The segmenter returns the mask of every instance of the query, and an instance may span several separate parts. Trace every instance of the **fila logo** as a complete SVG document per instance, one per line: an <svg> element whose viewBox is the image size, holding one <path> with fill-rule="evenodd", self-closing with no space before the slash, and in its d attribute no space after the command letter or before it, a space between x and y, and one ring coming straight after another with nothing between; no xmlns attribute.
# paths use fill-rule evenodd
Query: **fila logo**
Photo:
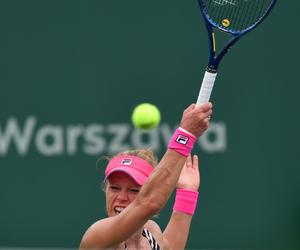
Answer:
<svg viewBox="0 0 300 250"><path fill-rule="evenodd" d="M181 144L186 145L189 139L189 137L185 136L179 134L176 139L176 143L177 142Z"/></svg>
<svg viewBox="0 0 300 250"><path fill-rule="evenodd" d="M121 162L121 165L128 166L130 166L131 165L133 160L130 158L123 158Z"/></svg>

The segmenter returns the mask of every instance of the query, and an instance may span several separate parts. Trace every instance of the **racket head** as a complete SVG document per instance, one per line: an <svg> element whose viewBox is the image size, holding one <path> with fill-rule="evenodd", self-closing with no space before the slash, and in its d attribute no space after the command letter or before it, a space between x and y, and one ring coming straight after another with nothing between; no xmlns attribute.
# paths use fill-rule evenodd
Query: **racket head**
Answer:
<svg viewBox="0 0 300 250"><path fill-rule="evenodd" d="M255 28L258 24L262 22L266 16L270 13L271 9L275 6L276 0L198 0L200 8L202 12L204 18L209 25L218 29L236 36L241 35Z"/></svg>

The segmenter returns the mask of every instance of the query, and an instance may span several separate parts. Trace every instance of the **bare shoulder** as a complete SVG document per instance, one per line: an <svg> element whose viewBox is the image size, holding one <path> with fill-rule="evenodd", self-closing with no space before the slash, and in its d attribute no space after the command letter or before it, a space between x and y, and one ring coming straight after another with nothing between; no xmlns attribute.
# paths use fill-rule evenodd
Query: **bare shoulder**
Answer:
<svg viewBox="0 0 300 250"><path fill-rule="evenodd" d="M102 229L103 227L105 228L106 223L107 223L104 218L104 220L100 220L91 225L86 231L83 236L80 245L80 249L84 249L91 248L91 246L101 246L102 241L101 236L106 234L104 232Z"/></svg>
<svg viewBox="0 0 300 250"><path fill-rule="evenodd" d="M80 246L80 250L91 249L115 249L117 245L125 239L126 239L128 232L121 227L119 231L117 225L119 221L117 216L113 216L115 217L110 217L99 220L90 226L84 234L81 241Z"/></svg>
<svg viewBox="0 0 300 250"><path fill-rule="evenodd" d="M156 222L152 220L147 220L149 221L145 224L145 228L149 230L154 237L158 243L160 245L161 249L170 249L168 242L164 239L163 234L163 233L160 227Z"/></svg>
<svg viewBox="0 0 300 250"><path fill-rule="evenodd" d="M162 232L159 225L153 220L148 220L145 226L145 228L146 228L152 232L153 230L153 232L156 231L162 233Z"/></svg>

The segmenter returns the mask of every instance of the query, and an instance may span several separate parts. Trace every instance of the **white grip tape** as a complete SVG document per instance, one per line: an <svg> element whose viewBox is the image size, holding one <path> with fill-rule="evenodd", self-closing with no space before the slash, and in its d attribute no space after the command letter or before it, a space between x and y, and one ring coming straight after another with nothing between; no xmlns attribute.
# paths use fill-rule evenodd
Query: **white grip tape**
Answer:
<svg viewBox="0 0 300 250"><path fill-rule="evenodd" d="M200 105L204 103L209 101L214 84L217 74L218 73L211 73L206 71L203 79L199 94L196 105Z"/></svg>

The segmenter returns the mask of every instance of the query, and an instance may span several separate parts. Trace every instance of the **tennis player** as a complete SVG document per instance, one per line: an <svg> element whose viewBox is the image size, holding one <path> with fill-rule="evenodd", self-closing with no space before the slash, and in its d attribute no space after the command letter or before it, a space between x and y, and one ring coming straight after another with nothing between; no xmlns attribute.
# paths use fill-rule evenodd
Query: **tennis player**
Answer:
<svg viewBox="0 0 300 250"><path fill-rule="evenodd" d="M207 102L199 106L192 103L183 113L179 128L174 132L164 156L158 164L153 152L149 150L132 150L118 154L109 161L105 171L104 188L106 196L106 206L108 217L100 220L91 225L82 238L80 246L80 250L93 249L127 249L131 250L138 249L184 249L186 244L193 215L196 207L200 182L197 156L190 157L190 153L197 138L203 134L208 127L210 117L212 113L212 104ZM176 187L176 193L175 202L170 220L165 230L161 230L157 223L150 219L163 208Z"/></svg>

